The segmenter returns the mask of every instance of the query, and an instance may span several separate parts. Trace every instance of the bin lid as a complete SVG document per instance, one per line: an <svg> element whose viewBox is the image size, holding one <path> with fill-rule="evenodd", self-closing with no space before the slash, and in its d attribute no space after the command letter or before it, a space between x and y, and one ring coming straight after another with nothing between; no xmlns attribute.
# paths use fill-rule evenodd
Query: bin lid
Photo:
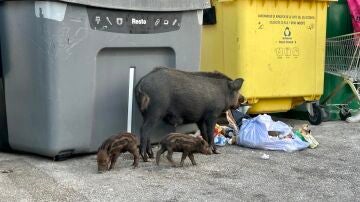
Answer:
<svg viewBox="0 0 360 202"><path fill-rule="evenodd" d="M210 0L48 0L53 1L71 3L84 5L89 6L105 8L114 9L130 10L149 11L174 11L197 10L204 9L210 7ZM12 0L0 0L0 2L5 1L14 1Z"/></svg>

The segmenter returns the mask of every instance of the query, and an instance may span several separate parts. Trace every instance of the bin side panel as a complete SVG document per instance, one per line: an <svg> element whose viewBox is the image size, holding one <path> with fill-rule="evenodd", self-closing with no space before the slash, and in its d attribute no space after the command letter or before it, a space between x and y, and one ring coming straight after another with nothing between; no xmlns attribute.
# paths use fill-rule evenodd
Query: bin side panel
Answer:
<svg viewBox="0 0 360 202"><path fill-rule="evenodd" d="M265 1L267 2L256 1L251 7L253 11L246 23L244 18L240 19L240 26L247 24L246 30L248 38L247 47L239 54L244 54L241 58L250 58L250 60L239 60L240 67L251 69L250 80L247 85L253 85L251 93L244 88L245 94L249 97L265 98L274 97L293 97L311 95L316 94L316 83L317 61L318 33L322 27L317 21L318 16L317 11L317 7L315 3L306 1L301 3L300 2L274 1ZM242 36L242 41L247 40ZM325 34L324 29L322 34Z"/></svg>
<svg viewBox="0 0 360 202"><path fill-rule="evenodd" d="M46 39L48 30L34 18L34 9L33 2L5 2L1 7L1 18L0 23L3 28L2 36L2 49L4 69L5 94L9 140L10 146L15 149L20 148L29 149L32 145L36 145L38 152L44 150L47 144L37 144L42 143L49 142L48 136L51 126L49 112L49 106L45 104L47 100L52 99L49 93L53 82L49 82L49 76L51 69L47 68L50 64L52 60L50 46L42 45Z"/></svg>
<svg viewBox="0 0 360 202"><path fill-rule="evenodd" d="M126 132L127 126L129 83L129 71L131 67L135 67L135 78L134 87L140 78L150 71L156 66L162 66L175 67L175 52L170 48L109 48L101 50L97 56L96 77L95 109L92 136L93 147L98 147L104 139L100 134L114 134L119 131L119 128ZM132 131L136 134L140 134L140 127L142 123L142 119L135 101L133 98L133 124ZM175 129L163 124L157 128L152 136L152 141L156 142L159 141L159 136L165 132L158 132L164 130L168 132Z"/></svg>

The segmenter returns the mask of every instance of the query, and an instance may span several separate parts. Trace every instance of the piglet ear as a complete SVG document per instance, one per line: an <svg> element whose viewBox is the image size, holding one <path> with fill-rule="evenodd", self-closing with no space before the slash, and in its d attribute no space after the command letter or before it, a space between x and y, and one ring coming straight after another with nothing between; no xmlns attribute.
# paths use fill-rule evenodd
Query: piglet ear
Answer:
<svg viewBox="0 0 360 202"><path fill-rule="evenodd" d="M235 90L236 91L240 90L241 87L244 81L242 78L239 78L232 81L229 81L229 86L231 90Z"/></svg>

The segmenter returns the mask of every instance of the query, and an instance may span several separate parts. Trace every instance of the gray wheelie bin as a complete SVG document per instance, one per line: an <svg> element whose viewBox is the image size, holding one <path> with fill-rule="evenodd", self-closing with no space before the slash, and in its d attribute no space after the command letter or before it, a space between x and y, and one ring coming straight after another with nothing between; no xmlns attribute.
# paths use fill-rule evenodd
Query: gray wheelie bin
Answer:
<svg viewBox="0 0 360 202"><path fill-rule="evenodd" d="M157 66L167 66L185 70L195 71L199 69L201 27L202 21L202 9L209 7L208 0L123 0L119 1L103 0L13 1L0 0L0 19L1 41L8 134L8 140L12 149L58 158L66 157L73 154L95 152L104 139L119 131L131 131L139 135L142 118L133 96L133 88L141 77ZM158 141L160 136L174 129L162 123L153 133L153 140Z"/></svg>

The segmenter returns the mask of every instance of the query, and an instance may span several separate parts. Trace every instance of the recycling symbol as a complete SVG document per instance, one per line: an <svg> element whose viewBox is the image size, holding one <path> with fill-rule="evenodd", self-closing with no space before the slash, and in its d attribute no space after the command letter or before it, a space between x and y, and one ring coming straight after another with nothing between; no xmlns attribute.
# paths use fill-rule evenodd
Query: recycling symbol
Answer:
<svg viewBox="0 0 360 202"><path fill-rule="evenodd" d="M284 32L284 36L287 37L291 36L291 32L289 28L290 27L286 27Z"/></svg>

